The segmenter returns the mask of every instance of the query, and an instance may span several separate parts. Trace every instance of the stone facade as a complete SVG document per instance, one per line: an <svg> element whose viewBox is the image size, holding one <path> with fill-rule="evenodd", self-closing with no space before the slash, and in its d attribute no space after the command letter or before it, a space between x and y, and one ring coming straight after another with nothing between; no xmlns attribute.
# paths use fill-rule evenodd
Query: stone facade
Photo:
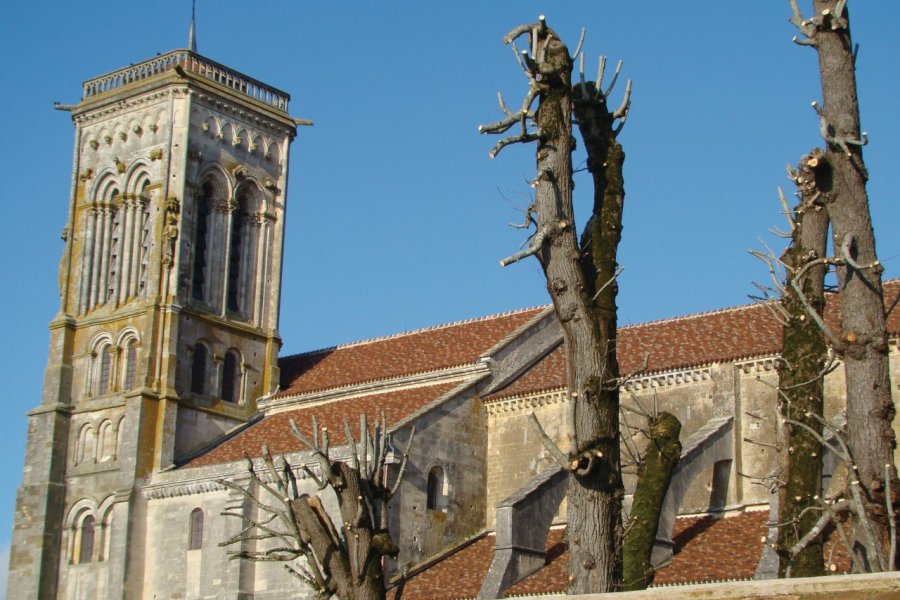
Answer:
<svg viewBox="0 0 900 600"><path fill-rule="evenodd" d="M485 530L498 528L498 548L512 567L490 583L495 593L541 561L545 531L515 532L517 518L545 528L566 518L551 460L525 420L532 412L561 447L567 445L564 347L560 329L549 309L532 309L279 359L278 319L288 153L297 122L288 115L288 95L189 51L176 51L86 82L82 102L72 109L76 141L66 246L60 269L60 312L50 325L50 347L42 403L30 413L25 467L17 501L9 585L16 598L272 599L297 597L299 583L280 564L228 560L233 547L219 546L260 515L245 496L221 484L222 479L250 486L242 451L258 456L263 442L289 462L304 492L317 493L300 466L314 462L289 435L288 418L307 425L313 415L337 431L343 420L386 413L394 447L403 448L415 427L408 470L390 509L390 528L402 551L386 568L421 564ZM619 361L630 376L621 388L629 425L639 425L641 410L667 410L681 419L685 455L670 494L659 542L664 552L676 513L723 512L768 504L769 492L758 481L774 469L777 331L767 310L744 307L621 329ZM827 419L837 416L845 402L841 372L837 369L826 378ZM891 371L897 395L900 318L891 319ZM530 559L514 554L526 538ZM325 505L335 509L335 499L323 491ZM639 437L625 445L639 451ZM251 551L264 542L243 542Z"/></svg>
<svg viewBox="0 0 900 600"><path fill-rule="evenodd" d="M188 51L176 51L85 82L82 101L71 109L75 130L75 152L65 249L60 265L60 310L51 325L51 342L42 403L31 412L25 473L17 498L9 584L19 598L92 598L141 595L149 518L140 487L147 479L254 415L257 400L277 387L277 315L289 145L295 134L295 122L287 114L287 95Z"/></svg>

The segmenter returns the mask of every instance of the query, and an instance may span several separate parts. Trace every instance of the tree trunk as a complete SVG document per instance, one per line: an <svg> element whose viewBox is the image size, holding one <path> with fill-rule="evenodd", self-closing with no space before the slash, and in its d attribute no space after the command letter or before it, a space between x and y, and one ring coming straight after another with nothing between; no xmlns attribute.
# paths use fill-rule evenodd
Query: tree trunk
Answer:
<svg viewBox="0 0 900 600"><path fill-rule="evenodd" d="M661 509L674 471L679 461L682 447L679 438L682 423L674 416L663 411L655 419L649 429L649 442L638 475L638 479L623 545L623 591L644 590L653 580L655 571L651 563L652 552L659 523Z"/></svg>
<svg viewBox="0 0 900 600"><path fill-rule="evenodd" d="M794 210L794 227L790 246L781 258L787 269L787 286L781 303L788 320L783 328L781 359L778 364L779 390L778 406L782 418L802 423L819 434L818 438L802 427L784 423L782 444L783 468L779 477L786 483L779 493L779 522L785 524L780 528L777 545L780 575L801 577L823 575L823 545L820 537L793 558L789 551L816 523L820 514L815 510L802 511L820 505L823 448L821 443L822 425L818 418L824 415L824 370L827 350L824 333L809 313L810 308L821 318L824 310L824 278L827 266L823 263L804 269L812 261L826 257L828 218L822 205L818 181L831 179L821 150L817 149L802 158L794 179L800 194L800 203ZM803 295L802 299L794 286L799 287Z"/></svg>
<svg viewBox="0 0 900 600"><path fill-rule="evenodd" d="M550 243L544 245L539 257L545 273L549 292L564 333L568 363L567 384L572 395L570 413L570 453L578 461L568 485L569 593L613 591L619 579L617 548L620 538L622 486L619 470L618 407L616 399L604 383L617 375L610 372L609 335L597 318L589 291L595 283L586 279L581 268L581 253L576 240L572 202L572 177L571 154L574 147L571 123L571 60L566 47L560 40L550 40L546 60L552 67L552 74L544 77L535 121L541 132L537 153L538 176L535 203L539 227L554 232Z"/></svg>
<svg viewBox="0 0 900 600"><path fill-rule="evenodd" d="M852 142L861 140L853 48L848 15L842 23L839 14L824 21L815 34L824 104L823 128L828 146L826 158L832 169L833 183L830 200L826 205L833 231L833 242L838 255L846 260L837 270L841 299L840 337L844 344L843 357L846 377L849 447L858 470L859 480L866 493L868 504L866 512L878 532L882 556L887 557L890 544L889 516L872 492L883 487L886 465L895 481L896 473L893 459L894 433L891 425L895 412L890 391L888 351L881 274L883 270L876 257L875 242L866 189L867 174L861 146ZM832 0L814 0L815 15L823 15L825 10L835 10ZM894 565L879 566L877 557L863 556L867 569L880 570ZM854 524L854 545L861 551L863 538L859 524Z"/></svg>
<svg viewBox="0 0 900 600"><path fill-rule="evenodd" d="M309 543L322 563L322 570L330 579L334 587L336 596L342 600L383 600L386 596L381 560L383 554L389 553L378 547L378 535L363 499L372 497L371 493L363 489L366 483L355 469L345 463L339 462L332 467L339 472L342 484L335 489L340 509L344 541L339 535L317 496L303 496L291 503L296 518L301 528L309 537Z"/></svg>
<svg viewBox="0 0 900 600"><path fill-rule="evenodd" d="M480 127L481 133L502 133L519 124L523 132L500 141L491 152L492 157L510 143L538 141L534 207L537 229L529 248L500 262L505 266L534 253L541 263L554 309L563 332L567 362L567 386L571 396L567 407L568 455L564 456L553 447L557 460L571 472L567 490L568 514L569 594L617 591L621 578L621 505L624 494L619 460L618 366L616 356L616 253L620 237L623 200L622 167L625 156L615 138L614 120L624 120L629 105L630 83L622 106L611 114L607 109L605 96L599 91L600 82L577 88L573 99L572 61L566 46L541 18L539 23L517 27L504 38L508 44L527 33L529 50L517 56L530 81L530 90L519 112L511 113L500 100L508 118ZM578 118L588 154L588 164L594 180L594 211L579 245L577 240L572 197L573 188L571 155L575 144L572 129L573 105ZM533 114L528 111L536 97L539 105Z"/></svg>

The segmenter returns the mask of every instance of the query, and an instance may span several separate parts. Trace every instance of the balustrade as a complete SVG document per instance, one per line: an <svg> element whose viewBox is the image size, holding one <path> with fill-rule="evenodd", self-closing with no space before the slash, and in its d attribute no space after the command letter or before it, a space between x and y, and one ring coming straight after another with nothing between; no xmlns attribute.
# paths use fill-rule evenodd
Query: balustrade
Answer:
<svg viewBox="0 0 900 600"><path fill-rule="evenodd" d="M187 71L201 76L279 110L287 112L290 98L288 94L188 50L175 50L146 61L83 82L83 99L114 90L124 86L171 70L178 66Z"/></svg>

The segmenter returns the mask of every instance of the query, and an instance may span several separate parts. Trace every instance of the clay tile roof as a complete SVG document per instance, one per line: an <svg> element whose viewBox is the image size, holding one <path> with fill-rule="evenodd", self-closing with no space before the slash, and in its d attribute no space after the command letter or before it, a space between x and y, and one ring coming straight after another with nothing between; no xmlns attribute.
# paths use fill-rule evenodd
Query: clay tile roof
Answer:
<svg viewBox="0 0 900 600"><path fill-rule="evenodd" d="M461 549L448 555L433 566L414 576L406 582L402 595L403 600L451 600L475 598L487 574L493 555L495 538L491 535L484 535L472 543L463 545ZM394 598L391 593L388 598Z"/></svg>
<svg viewBox="0 0 900 600"><path fill-rule="evenodd" d="M293 418L302 434L311 438L312 432L312 416L316 417L320 425L328 428L334 445L344 444L343 421L346 417L354 433L358 433L360 414L366 414L372 428L383 410L389 427L456 387L460 381L447 383L385 392L314 405L269 415L206 453L190 461L186 466L191 467L222 463L239 460L245 451L251 456L260 456L262 445L266 445L273 454L304 450L301 443L292 435L289 422Z"/></svg>
<svg viewBox="0 0 900 600"><path fill-rule="evenodd" d="M658 570L654 581L655 585L746 579L754 576L763 548L763 539L767 533L768 511L748 511L722 519L709 515L677 519L673 530L674 555L670 564ZM486 535L470 545L466 545L412 577L408 582L403 593L404 600L451 600L476 597L493 557L494 535ZM565 545L563 528L549 531L546 547L548 561L545 567L512 586L504 592L504 597L564 592L567 582L568 552ZM847 572L850 566L845 549L840 547L836 561L839 572ZM830 555L830 548L836 535L832 534L826 546L826 555Z"/></svg>
<svg viewBox="0 0 900 600"><path fill-rule="evenodd" d="M720 361L771 355L779 352L781 345L781 326L767 307L761 303L624 327L618 330L618 358L622 374L633 374L644 367L644 355L648 357L646 372L651 373L702 365ZM561 345L511 384L488 399L494 399L515 396L565 387L565 350ZM826 311L826 319L833 329L837 328L840 298L830 294ZM897 299L900 292L900 280L892 280L884 283L886 307L890 308ZM888 316L888 331L893 335L900 335L900 307L896 307Z"/></svg>
<svg viewBox="0 0 900 600"><path fill-rule="evenodd" d="M658 570L654 581L657 585L666 584L753 578L763 547L762 539L766 534L767 511L755 511L724 518L708 516L677 519L673 530L674 554L671 564ZM567 577L568 554L561 535L555 540L551 537L548 541L548 565L508 589L505 596L544 592L559 592L565 589Z"/></svg>
<svg viewBox="0 0 900 600"><path fill-rule="evenodd" d="M543 311L546 307L537 307L385 337L281 358L281 388L280 397L289 396L361 383L441 370L473 363L486 351Z"/></svg>

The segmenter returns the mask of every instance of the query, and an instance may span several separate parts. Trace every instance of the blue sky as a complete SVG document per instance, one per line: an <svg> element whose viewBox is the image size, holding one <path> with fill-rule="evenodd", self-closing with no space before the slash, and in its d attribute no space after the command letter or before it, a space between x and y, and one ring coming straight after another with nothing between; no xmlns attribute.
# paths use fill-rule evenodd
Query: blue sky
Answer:
<svg viewBox="0 0 900 600"><path fill-rule="evenodd" d="M745 303L753 280L765 281L766 270L745 251L757 247L770 226L783 227L775 186L790 187L783 168L821 142L810 102L820 98L814 50L793 45L788 2L654 1L531 2L425 2L313 3L284 0L198 0L198 41L200 53L291 93L291 114L316 121L315 127L301 129L292 148L281 320L285 354L548 302L538 265L533 259L501 270L497 261L517 250L523 235L506 224L521 219L533 173L533 147L510 147L492 161L486 156L495 139L477 134L476 125L498 119L497 91L513 106L520 102L527 83L501 39L508 30L541 14L574 48L582 25L588 29L585 47L593 73L599 53L625 62L622 78L634 79L633 108L621 139L627 153L625 226L621 248L620 323L628 324ZM48 336L46 327L58 308L57 271L71 175L73 128L67 113L52 110L52 102L77 103L82 80L185 45L191 3L185 2L51 2L6 4L0 28L6 87L0 97L6 141L0 149L6 170L5 217L0 222L2 305L6 320L1 366L5 395L0 496L0 548L9 543L15 487L20 483L27 411L39 403ZM854 36L860 47L858 70L863 125L871 140L865 151L879 253L891 278L900 276L899 171L895 166L900 88L900 41L889 18L889 2L851 2ZM590 204L586 174L579 175L576 197L581 213Z"/></svg>

